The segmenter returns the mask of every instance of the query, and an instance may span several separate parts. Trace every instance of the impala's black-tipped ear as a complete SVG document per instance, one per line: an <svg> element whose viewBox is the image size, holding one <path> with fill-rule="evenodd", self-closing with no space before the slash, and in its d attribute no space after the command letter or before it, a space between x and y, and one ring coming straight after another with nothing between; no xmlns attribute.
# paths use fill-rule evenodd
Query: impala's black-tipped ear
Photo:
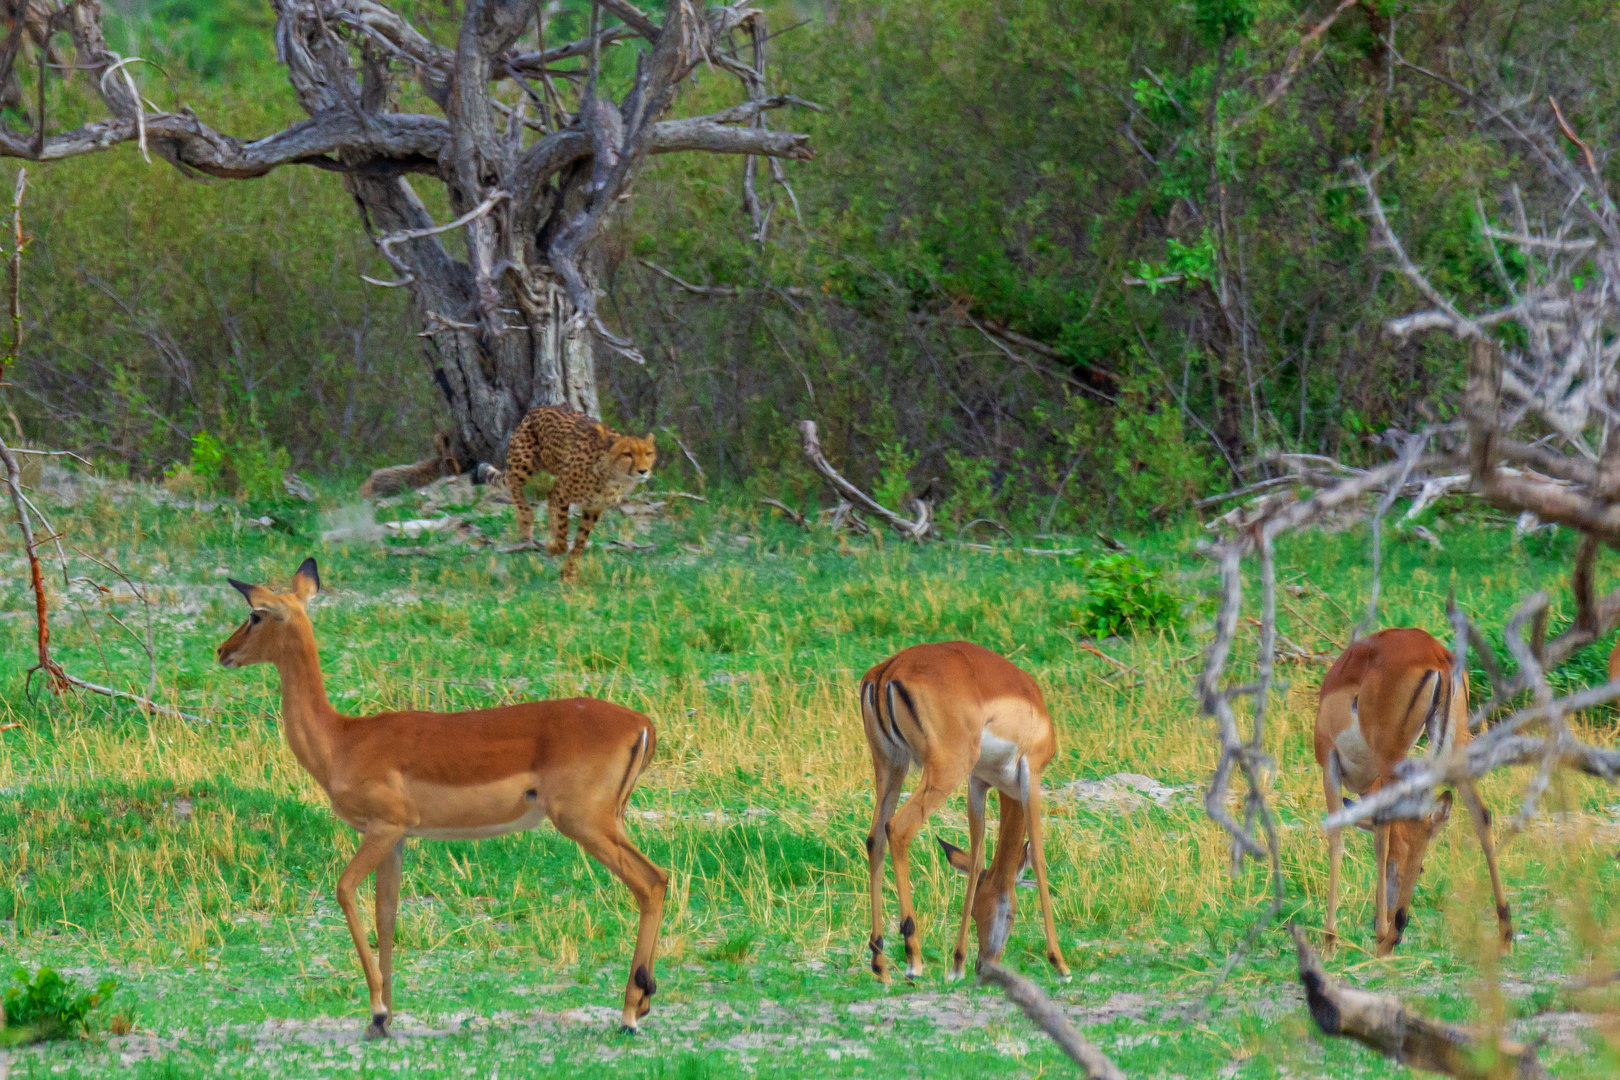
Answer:
<svg viewBox="0 0 1620 1080"><path fill-rule="evenodd" d="M315 559L311 557L303 562L294 576L292 584L292 591L302 604L306 602L318 592L320 586L318 570Z"/></svg>
<svg viewBox="0 0 1620 1080"><path fill-rule="evenodd" d="M257 587L253 585L234 579L227 579L228 583L240 593L251 606L253 603L252 595Z"/></svg>
<svg viewBox="0 0 1620 1080"><path fill-rule="evenodd" d="M965 875L970 872L971 866L969 854L961 849L941 839L939 842L947 858L948 863L952 868Z"/></svg>

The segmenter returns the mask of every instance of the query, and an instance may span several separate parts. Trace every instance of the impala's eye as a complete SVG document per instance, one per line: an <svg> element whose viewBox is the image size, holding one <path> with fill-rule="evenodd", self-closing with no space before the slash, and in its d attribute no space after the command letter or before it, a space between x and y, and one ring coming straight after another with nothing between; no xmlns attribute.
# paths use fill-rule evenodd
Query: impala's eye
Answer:
<svg viewBox="0 0 1620 1080"><path fill-rule="evenodd" d="M255 612L250 615L249 621L250 625L257 625L261 622L262 616L257 612Z"/></svg>

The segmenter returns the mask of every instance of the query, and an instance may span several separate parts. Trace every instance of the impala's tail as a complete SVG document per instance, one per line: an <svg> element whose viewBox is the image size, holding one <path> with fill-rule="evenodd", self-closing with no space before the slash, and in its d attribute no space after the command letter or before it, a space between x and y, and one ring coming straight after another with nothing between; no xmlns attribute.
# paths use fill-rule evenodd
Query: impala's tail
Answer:
<svg viewBox="0 0 1620 1080"><path fill-rule="evenodd" d="M625 773L620 785L615 805L618 818L622 821L627 811L629 797L651 760L656 749L657 736L652 724L648 721L631 744Z"/></svg>

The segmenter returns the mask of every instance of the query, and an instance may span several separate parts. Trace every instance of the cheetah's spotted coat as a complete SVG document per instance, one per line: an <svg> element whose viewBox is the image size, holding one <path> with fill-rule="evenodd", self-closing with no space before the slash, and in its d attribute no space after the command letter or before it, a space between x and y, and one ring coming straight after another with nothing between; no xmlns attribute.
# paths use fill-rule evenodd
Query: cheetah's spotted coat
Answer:
<svg viewBox="0 0 1620 1080"><path fill-rule="evenodd" d="M546 551L554 555L569 551L561 574L566 581L577 573L577 562L599 517L649 476L657 455L651 434L644 438L616 434L599 421L565 405L540 406L528 412L509 441L505 475L516 510L519 540L525 544L533 541L534 514L524 494L524 486L537 470L557 477L547 501L552 537ZM569 506L578 504L582 514L571 551L568 546Z"/></svg>

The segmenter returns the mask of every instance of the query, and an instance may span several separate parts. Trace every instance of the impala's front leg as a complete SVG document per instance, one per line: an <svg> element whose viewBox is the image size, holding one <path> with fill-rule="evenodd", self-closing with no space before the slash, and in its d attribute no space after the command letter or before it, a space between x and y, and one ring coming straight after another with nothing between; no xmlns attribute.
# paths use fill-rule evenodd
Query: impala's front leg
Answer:
<svg viewBox="0 0 1620 1080"><path fill-rule="evenodd" d="M1499 873L1491 828L1491 816L1472 782L1463 782L1458 788L1468 806L1487 865L1499 924L1500 943L1504 951L1512 951L1513 933L1511 912Z"/></svg>
<svg viewBox="0 0 1620 1080"><path fill-rule="evenodd" d="M1026 760L1020 763L1025 797L1024 801L1028 817L1028 834L1048 950L1047 958L1061 979L1066 981L1071 977L1059 943L1049 888L1044 846L1040 778L1039 773L1029 768Z"/></svg>
<svg viewBox="0 0 1620 1080"><path fill-rule="evenodd" d="M958 933L947 978L954 981L963 977L968 935L976 898L976 891L985 867L984 847L986 802L989 785L975 776L969 778L968 803L969 836L970 842L966 868L967 886Z"/></svg>
<svg viewBox="0 0 1620 1080"><path fill-rule="evenodd" d="M372 824L363 835L357 853L340 876L337 889L337 899L347 921L366 979L369 993L371 1021L365 1032L365 1039L387 1038L390 1013L382 975L368 945L366 933L354 895L358 885L388 858L392 849L404 838L405 826L386 824Z"/></svg>

